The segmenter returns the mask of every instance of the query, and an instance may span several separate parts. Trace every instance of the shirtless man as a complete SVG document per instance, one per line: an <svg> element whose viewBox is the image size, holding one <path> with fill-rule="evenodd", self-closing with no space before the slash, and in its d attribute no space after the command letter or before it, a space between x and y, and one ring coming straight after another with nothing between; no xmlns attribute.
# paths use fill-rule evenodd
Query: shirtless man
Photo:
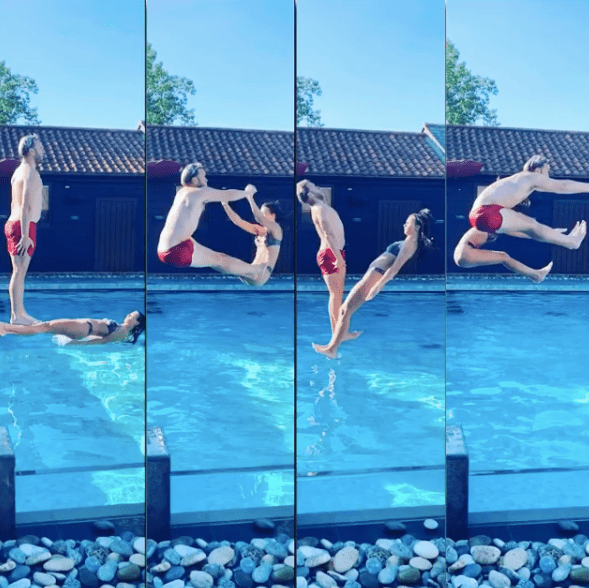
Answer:
<svg viewBox="0 0 589 588"><path fill-rule="evenodd" d="M37 135L33 134L22 137L19 142L18 151L21 162L13 174L11 181L12 189L11 214L4 227L7 243L7 248L11 259L13 271L9 285L9 292L11 303L11 314L10 323L18 325L29 325L40 322L26 313L24 305L24 284L29 265L36 246L36 225L40 218L42 209L42 182L37 166L43 161L44 149Z"/></svg>
<svg viewBox="0 0 589 588"><path fill-rule="evenodd" d="M343 297L346 268L344 248L345 242L343 224L337 212L326 203L321 189L308 180L302 180L297 185L297 197L302 204L308 204L311 208L311 216L320 239L320 245L317 257L317 262L329 291L329 312L332 334L335 330Z"/></svg>
<svg viewBox="0 0 589 588"><path fill-rule="evenodd" d="M524 237L573 249L578 249L587 232L586 220L580 221L567 236L560 230L551 228L520 212L516 212L513 208L527 199L533 191L550 192L560 194L583 193L589 192L589 184L571 180L556 180L549 177L550 166L546 158L536 154L526 162L522 171L493 183L484 190L475 200L469 215L469 220L472 227L486 233L505 233L520 237Z"/></svg>
<svg viewBox="0 0 589 588"><path fill-rule="evenodd" d="M217 271L253 281L259 281L266 270L265 264L254 266L236 258L212 250L196 242L192 237L197 228L205 205L210 202L230 202L255 194L256 190L253 185L246 186L245 190L219 190L208 187L205 171L200 162L187 165L182 171L181 176L182 187L177 193L168 215L158 243L158 256L161 261L175 267L211 267Z"/></svg>

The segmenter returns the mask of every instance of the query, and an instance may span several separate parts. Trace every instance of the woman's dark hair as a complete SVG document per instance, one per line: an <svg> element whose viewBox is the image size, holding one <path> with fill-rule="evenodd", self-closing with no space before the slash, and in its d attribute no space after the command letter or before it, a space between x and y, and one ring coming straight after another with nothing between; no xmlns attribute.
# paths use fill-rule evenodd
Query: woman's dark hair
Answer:
<svg viewBox="0 0 589 588"><path fill-rule="evenodd" d="M146 325L146 318L144 314L139 311L137 311L139 315L137 320L139 320L137 324L130 332L129 338L127 342L134 344L136 343L138 339L141 334L145 329Z"/></svg>
<svg viewBox="0 0 589 588"><path fill-rule="evenodd" d="M261 205L263 207L267 207L275 216L276 222L280 222L284 217L284 215L278 200L274 200L276 201L266 202Z"/></svg>
<svg viewBox="0 0 589 588"><path fill-rule="evenodd" d="M418 244L418 248L420 252L427 249L434 249L434 241L430 234L431 224L435 220L430 210L425 208L416 213L413 214L415 218L417 227L419 228Z"/></svg>

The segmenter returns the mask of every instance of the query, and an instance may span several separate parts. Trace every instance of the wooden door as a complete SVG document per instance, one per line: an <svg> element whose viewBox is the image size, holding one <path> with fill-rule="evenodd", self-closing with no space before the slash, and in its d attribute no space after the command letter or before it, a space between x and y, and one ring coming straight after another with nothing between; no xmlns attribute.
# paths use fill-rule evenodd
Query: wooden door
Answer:
<svg viewBox="0 0 589 588"><path fill-rule="evenodd" d="M103 197L96 200L95 241L95 271L106 272L119 272L132 271L135 254L136 233L134 227L136 218L137 198L128 198Z"/></svg>

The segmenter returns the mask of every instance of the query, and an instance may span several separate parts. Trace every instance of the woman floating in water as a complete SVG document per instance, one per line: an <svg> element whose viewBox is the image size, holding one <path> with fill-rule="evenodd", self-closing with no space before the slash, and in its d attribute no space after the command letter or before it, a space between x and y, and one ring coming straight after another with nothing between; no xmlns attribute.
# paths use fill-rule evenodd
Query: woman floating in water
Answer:
<svg viewBox="0 0 589 588"><path fill-rule="evenodd" d="M485 232L472 227L463 236L454 250L454 261L459 267L468 268L501 264L514 272L524 276L537 283L542 282L553 266L552 262L543 268L536 270L531 268L509 256L506 252L480 249L485 245L497 240L498 234ZM508 235L525 238L531 238L523 233L511 231L503 231ZM578 221L571 234L579 228L580 224ZM555 229L564 233L567 229Z"/></svg>
<svg viewBox="0 0 589 588"><path fill-rule="evenodd" d="M247 198L255 218L260 224L255 224L245 221L232 209L228 203L224 202L222 204L231 221L239 227L255 236L256 254L250 265L254 267L265 267L264 271L258 272L258 278L239 277L243 282L249 285L258 287L263 285L269 280L278 258L283 234L280 226L276 221L280 212L278 201L265 203L259 208L255 202L252 194L248 193Z"/></svg>
<svg viewBox="0 0 589 588"><path fill-rule="evenodd" d="M314 350L332 359L336 357L339 346L343 341L354 339L361 335L361 331L350 332L349 328L352 314L356 311L367 301L372 299L380 292L387 282L393 279L404 265L418 252L433 246L433 241L429 236L429 226L433 219L431 212L427 209L422 209L418 213L410 214L403 226L406 237L403 241L394 242L378 257L372 262L363 277L350 292L340 309L338 321L331 340L327 345L321 345L313 344Z"/></svg>
<svg viewBox="0 0 589 588"><path fill-rule="evenodd" d="M9 324L0 322L0 336L11 334L18 335L33 335L45 333L64 336L69 339L65 344L72 345L95 345L116 342L123 342L135 344L138 338L145 328L145 317L140 311L134 311L127 315L121 324L109 319L58 319L26 326Z"/></svg>

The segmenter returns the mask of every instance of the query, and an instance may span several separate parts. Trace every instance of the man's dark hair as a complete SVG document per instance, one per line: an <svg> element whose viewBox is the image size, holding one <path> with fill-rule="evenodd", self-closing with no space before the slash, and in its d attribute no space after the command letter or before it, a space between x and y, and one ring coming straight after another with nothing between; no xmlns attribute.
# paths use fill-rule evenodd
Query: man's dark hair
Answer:
<svg viewBox="0 0 589 588"><path fill-rule="evenodd" d="M526 162L523 168L523 171L528 171L532 172L536 169L541 168L549 162L547 158L541 155L534 155Z"/></svg>
<svg viewBox="0 0 589 588"><path fill-rule="evenodd" d="M183 169L181 173L181 183L183 186L190 185L192 181L192 179L198 175L199 171L203 167L200 163L197 162L186 165Z"/></svg>

